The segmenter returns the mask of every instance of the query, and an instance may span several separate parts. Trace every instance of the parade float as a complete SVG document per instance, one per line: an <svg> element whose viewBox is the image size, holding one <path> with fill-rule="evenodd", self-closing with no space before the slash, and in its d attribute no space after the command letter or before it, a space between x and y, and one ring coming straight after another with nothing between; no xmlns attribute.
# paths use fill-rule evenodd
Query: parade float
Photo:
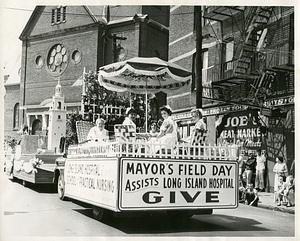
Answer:
<svg viewBox="0 0 300 241"><path fill-rule="evenodd" d="M196 132L192 143L175 143L171 145L150 140L144 137L143 133L137 133L133 126L121 125L116 125L114 131L114 138L106 142L86 142L69 146L67 156L58 158L57 163L58 194L60 199L70 198L92 205L94 218L101 220L113 216L125 214L164 211L172 218L188 218L195 214L211 214L213 209L238 208L238 174L237 149L235 145L216 146L207 144L204 139L208 133L204 131ZM155 58L134 58L128 61L111 64L100 68L99 81L105 88L116 91L130 91L138 93L145 93L163 90L169 91L187 85L191 77L190 73L177 65L168 63Z"/></svg>
<svg viewBox="0 0 300 241"><path fill-rule="evenodd" d="M227 147L178 143L174 145L151 143L142 139L127 138L129 132L123 131L120 138L106 143L89 143L69 147L67 159L62 157L58 159L58 169L60 173L58 180L58 193L61 200L67 197L93 205L93 214L96 219L101 220L114 214L138 211L142 212L149 211L167 211L169 216L189 217L195 214L212 213L212 209L229 208L238 208L238 169L236 147L229 146ZM161 152L155 152L158 148ZM134 132L130 136L134 137Z"/></svg>

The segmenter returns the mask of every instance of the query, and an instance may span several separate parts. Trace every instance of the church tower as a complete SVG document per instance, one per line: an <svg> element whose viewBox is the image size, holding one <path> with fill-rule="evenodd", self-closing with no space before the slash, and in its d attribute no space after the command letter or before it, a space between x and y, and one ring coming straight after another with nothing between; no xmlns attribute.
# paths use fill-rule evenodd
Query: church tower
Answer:
<svg viewBox="0 0 300 241"><path fill-rule="evenodd" d="M56 151L59 150L60 140L61 137L65 136L66 130L66 109L64 101L64 97L62 95L61 90L60 79L59 77L58 82L58 83L55 89L55 94L52 98L52 105L50 106L49 113L49 119L48 140L48 149Z"/></svg>

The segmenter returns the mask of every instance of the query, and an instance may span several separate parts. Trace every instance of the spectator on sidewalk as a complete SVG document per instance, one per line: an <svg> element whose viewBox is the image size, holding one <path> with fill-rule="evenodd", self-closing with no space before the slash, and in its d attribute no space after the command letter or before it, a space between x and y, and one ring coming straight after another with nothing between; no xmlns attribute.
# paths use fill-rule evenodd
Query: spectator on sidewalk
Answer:
<svg viewBox="0 0 300 241"><path fill-rule="evenodd" d="M284 196L284 188L285 182L284 184L283 177L281 176L279 176L278 180L278 184L276 190L278 190L274 192L275 198L276 203L277 201L277 206L281 206L283 203L284 201L285 203Z"/></svg>
<svg viewBox="0 0 300 241"><path fill-rule="evenodd" d="M247 152L244 152L244 154L241 150L240 152L238 161L239 167L239 176L242 180L242 176L245 170L245 164L247 160Z"/></svg>
<svg viewBox="0 0 300 241"><path fill-rule="evenodd" d="M252 176L255 171L256 161L256 159L253 153L252 152L249 157L245 164L245 171L243 175L244 175L245 178L246 176L247 183L247 187L250 184L252 184Z"/></svg>
<svg viewBox="0 0 300 241"><path fill-rule="evenodd" d="M284 184L283 190L283 194L286 199L287 203L287 207L290 207L295 205L295 187L294 180L293 176L289 176L288 175L287 180Z"/></svg>
<svg viewBox="0 0 300 241"><path fill-rule="evenodd" d="M275 173L274 184L274 192L275 192L279 190L277 189L278 185L279 176L283 176L283 181L285 181L285 176L287 172L287 167L282 156L278 156L277 158L276 156L276 164L274 165L273 172Z"/></svg>
<svg viewBox="0 0 300 241"><path fill-rule="evenodd" d="M246 204L247 204L251 206L257 206L258 204L259 198L257 190L253 188L253 184L249 184L248 183L247 188L245 195Z"/></svg>
<svg viewBox="0 0 300 241"><path fill-rule="evenodd" d="M261 149L259 149L257 150L256 165L256 170L255 185L255 189L257 189L259 191L264 191L265 188L264 183L264 182L265 164L266 160L265 156L262 154Z"/></svg>
<svg viewBox="0 0 300 241"><path fill-rule="evenodd" d="M239 203L245 203L245 199L246 189L244 186L244 184L241 177L239 179Z"/></svg>

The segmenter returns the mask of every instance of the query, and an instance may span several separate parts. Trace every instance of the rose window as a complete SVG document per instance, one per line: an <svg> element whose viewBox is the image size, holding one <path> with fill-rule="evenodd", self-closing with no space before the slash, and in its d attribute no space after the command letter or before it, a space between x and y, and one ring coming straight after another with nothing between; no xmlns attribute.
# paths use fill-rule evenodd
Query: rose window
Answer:
<svg viewBox="0 0 300 241"><path fill-rule="evenodd" d="M61 74L66 68L68 59L67 51L65 47L63 45L59 44L53 46L49 52L48 57L48 66L51 73L55 75Z"/></svg>

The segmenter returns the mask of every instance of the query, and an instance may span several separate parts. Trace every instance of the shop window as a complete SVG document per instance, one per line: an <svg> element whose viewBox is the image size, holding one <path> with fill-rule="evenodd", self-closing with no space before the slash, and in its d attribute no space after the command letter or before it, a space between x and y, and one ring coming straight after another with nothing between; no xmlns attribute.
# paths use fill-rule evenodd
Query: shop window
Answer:
<svg viewBox="0 0 300 241"><path fill-rule="evenodd" d="M14 129L19 127L19 112L20 108L19 107L19 103L16 103L14 107L14 111L13 122L13 127Z"/></svg>

